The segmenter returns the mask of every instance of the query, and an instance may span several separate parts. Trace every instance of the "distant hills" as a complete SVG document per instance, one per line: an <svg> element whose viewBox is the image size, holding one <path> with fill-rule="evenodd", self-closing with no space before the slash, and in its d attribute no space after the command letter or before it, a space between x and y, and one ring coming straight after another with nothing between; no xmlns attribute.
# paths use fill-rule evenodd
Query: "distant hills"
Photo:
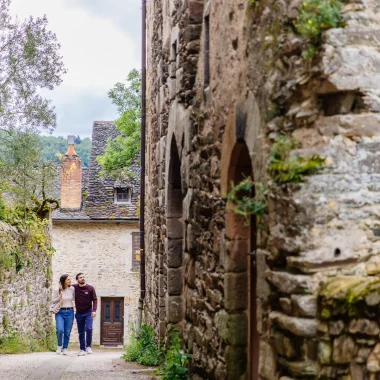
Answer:
<svg viewBox="0 0 380 380"><path fill-rule="evenodd" d="M59 163L60 161L56 154L59 153L63 155L67 152L67 138L60 136L40 136L43 147L42 153L47 160L52 161ZM89 167L91 148L92 143L91 139L87 137L82 139L78 135L75 140L75 150L77 154L81 157L82 161L82 165L85 167Z"/></svg>

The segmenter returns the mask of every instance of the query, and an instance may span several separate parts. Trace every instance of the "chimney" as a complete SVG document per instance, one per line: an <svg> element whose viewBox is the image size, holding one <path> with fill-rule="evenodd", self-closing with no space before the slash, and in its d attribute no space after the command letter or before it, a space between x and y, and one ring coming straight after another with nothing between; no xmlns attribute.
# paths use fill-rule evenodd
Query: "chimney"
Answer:
<svg viewBox="0 0 380 380"><path fill-rule="evenodd" d="M68 138L68 150L61 162L61 192L60 196L61 202L61 210L80 210L82 202L82 165L80 157L76 153L74 148L75 136L70 135Z"/></svg>

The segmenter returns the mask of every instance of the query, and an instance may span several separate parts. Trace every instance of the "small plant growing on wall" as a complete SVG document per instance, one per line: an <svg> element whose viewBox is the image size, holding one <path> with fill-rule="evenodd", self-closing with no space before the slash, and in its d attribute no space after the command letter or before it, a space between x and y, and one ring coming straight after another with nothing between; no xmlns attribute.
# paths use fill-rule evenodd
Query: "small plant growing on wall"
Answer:
<svg viewBox="0 0 380 380"><path fill-rule="evenodd" d="M237 214L244 216L246 225L249 225L251 215L261 216L266 213L267 203L264 183L260 182L255 184L251 177L247 177L237 184L232 183L232 188L228 195L227 200L229 202L230 208L233 211Z"/></svg>
<svg viewBox="0 0 380 380"><path fill-rule="evenodd" d="M284 136L278 136L270 151L269 174L278 185L289 183L299 183L303 181L305 175L309 175L314 174L318 171L323 168L326 160L317 154L307 157L302 157L294 155L291 155L291 151L297 147L297 143L293 140L289 139Z"/></svg>
<svg viewBox="0 0 380 380"><path fill-rule="evenodd" d="M181 339L180 339L177 331L173 331L169 337L170 345L165 353L165 357L162 363L158 372L161 380L189 380L188 372L188 368L189 362L191 355L185 353L181 348Z"/></svg>
<svg viewBox="0 0 380 380"><path fill-rule="evenodd" d="M336 28L344 26L341 14L341 0L306 0L301 4L297 18L294 22L294 25L298 33L308 40L308 45L303 54L304 58L311 59L315 54L321 43L321 38L323 31L333 28Z"/></svg>

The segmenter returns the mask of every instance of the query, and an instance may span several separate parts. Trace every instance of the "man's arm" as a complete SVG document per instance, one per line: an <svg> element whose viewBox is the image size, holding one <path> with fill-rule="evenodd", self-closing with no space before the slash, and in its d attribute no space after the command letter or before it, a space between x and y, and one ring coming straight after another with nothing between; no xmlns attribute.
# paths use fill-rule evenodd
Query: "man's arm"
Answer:
<svg viewBox="0 0 380 380"><path fill-rule="evenodd" d="M96 292L94 286L92 289L92 317L94 318L96 316L97 306L97 297Z"/></svg>

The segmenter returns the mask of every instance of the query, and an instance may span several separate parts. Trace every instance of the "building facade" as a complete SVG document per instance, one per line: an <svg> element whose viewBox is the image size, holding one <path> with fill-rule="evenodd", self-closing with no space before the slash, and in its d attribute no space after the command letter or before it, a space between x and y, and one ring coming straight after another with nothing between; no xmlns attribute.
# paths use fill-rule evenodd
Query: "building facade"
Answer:
<svg viewBox="0 0 380 380"><path fill-rule="evenodd" d="M53 213L52 222L53 245L56 251L53 257L53 283L58 284L60 275L67 272L75 282L75 275L79 272L85 273L87 282L95 287L98 298L98 307L97 316L94 321L94 345L122 345L126 343L130 334L130 328L135 318L139 293L139 270L140 262L138 213L139 183L136 179L117 181L101 176L97 157L103 153L108 139L116 136L117 131L114 122L94 122L92 138L92 146L90 166L88 169L82 168L80 157L75 153L74 142L69 140L68 153L62 158L61 171L60 194L61 209ZM73 329L71 341L78 342L77 329Z"/></svg>
<svg viewBox="0 0 380 380"><path fill-rule="evenodd" d="M313 24L314 18L302 20L301 13L306 13L308 4L300 1L152 0L147 3L148 64L147 69L147 117L146 260L147 292L145 302L145 316L161 337L166 337L171 328L177 327L183 335L185 350L191 354L190 373L192 379L238 379L373 378L380 369L380 349L378 315L380 300L377 286L380 272L379 244L380 138L380 104L379 3L374 0L350 0L340 3L339 23L320 34L313 44L302 32L301 23ZM259 218L252 214L249 221L235 213L227 197L233 186L248 177L254 178L256 197L265 187L266 211ZM303 178L281 177L293 162L311 162L313 157L321 162L319 170L309 170ZM275 159L286 165L274 166ZM277 149L288 149L289 157L283 152Z"/></svg>

